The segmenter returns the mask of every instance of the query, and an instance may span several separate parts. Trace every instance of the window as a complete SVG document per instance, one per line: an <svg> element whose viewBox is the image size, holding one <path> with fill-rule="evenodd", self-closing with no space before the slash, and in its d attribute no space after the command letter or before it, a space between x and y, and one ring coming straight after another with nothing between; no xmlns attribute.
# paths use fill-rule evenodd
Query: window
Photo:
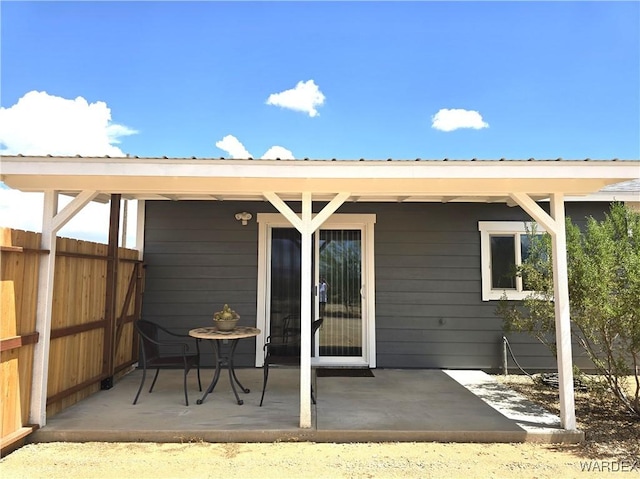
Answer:
<svg viewBox="0 0 640 479"><path fill-rule="evenodd" d="M481 236L482 301L499 300L506 293L507 298L513 300L523 300L530 292L526 288L522 278L516 275L516 267L529 256L531 248L531 232L544 233L543 229L538 224L522 222L482 222L477 223Z"/></svg>

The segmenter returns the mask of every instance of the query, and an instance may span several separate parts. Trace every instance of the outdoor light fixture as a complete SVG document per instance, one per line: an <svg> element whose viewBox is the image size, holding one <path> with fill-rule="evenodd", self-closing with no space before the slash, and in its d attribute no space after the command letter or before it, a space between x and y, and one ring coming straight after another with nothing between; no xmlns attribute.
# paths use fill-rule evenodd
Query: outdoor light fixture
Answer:
<svg viewBox="0 0 640 479"><path fill-rule="evenodd" d="M252 219L252 214L248 212L240 212L235 214L235 219L239 221L242 221L242 225L247 225L247 222Z"/></svg>

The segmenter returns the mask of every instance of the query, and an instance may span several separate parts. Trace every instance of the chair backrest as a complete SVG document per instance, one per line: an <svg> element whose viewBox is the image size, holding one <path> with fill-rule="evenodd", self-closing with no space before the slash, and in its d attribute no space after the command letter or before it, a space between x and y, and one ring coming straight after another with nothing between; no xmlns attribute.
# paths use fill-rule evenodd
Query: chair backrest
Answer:
<svg viewBox="0 0 640 479"><path fill-rule="evenodd" d="M316 320L312 323L312 329L311 346L312 356L314 355L315 347L315 335L317 331L323 323L324 319L325 318L321 318Z"/></svg>
<svg viewBox="0 0 640 479"><path fill-rule="evenodd" d="M288 363L287 358L291 360L300 357L300 335L298 334L293 338L287 338L287 340L283 342L276 341L270 343L270 346L267 350L268 356L272 358L272 362L276 363L280 361L284 363ZM321 318L312 322L311 345L312 353L315 349L315 334L322 324L325 318ZM282 358L279 360L274 358Z"/></svg>
<svg viewBox="0 0 640 479"><path fill-rule="evenodd" d="M135 326L141 338L141 343L143 356L143 360L146 361L159 357L160 354L158 342L158 326L153 322L146 320L136 320Z"/></svg>
<svg viewBox="0 0 640 479"><path fill-rule="evenodd" d="M322 324L323 324L324 318L322 318L315 320L312 324L312 335L316 335L315 334Z"/></svg>

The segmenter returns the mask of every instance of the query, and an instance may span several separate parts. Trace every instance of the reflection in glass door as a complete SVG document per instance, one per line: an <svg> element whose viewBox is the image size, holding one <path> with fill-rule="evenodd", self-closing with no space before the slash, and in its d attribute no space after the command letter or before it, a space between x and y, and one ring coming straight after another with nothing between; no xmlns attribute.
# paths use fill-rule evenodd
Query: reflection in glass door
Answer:
<svg viewBox="0 0 640 479"><path fill-rule="evenodd" d="M277 353L281 355L295 356L299 354L300 313L301 254L300 244L301 240L300 232L292 228L271 228L270 292L270 321L269 330L272 337L281 339L282 350Z"/></svg>
<svg viewBox="0 0 640 479"><path fill-rule="evenodd" d="M321 230L317 241L318 283L318 317L323 317L324 321L319 333L319 346L318 351L320 357L362 357L363 328L362 303L362 257L361 230Z"/></svg>

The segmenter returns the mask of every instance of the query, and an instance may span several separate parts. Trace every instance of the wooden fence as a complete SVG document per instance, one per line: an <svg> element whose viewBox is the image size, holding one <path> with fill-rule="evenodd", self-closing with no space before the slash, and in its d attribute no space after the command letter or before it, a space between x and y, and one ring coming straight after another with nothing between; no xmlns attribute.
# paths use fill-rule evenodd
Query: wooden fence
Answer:
<svg viewBox="0 0 640 479"><path fill-rule="evenodd" d="M58 237L54 282L47 398L47 418L101 389L110 388L114 377L129 369L137 360L137 337L134 333L133 321L140 317L143 285L143 267L136 250L119 248L116 257L109 257L107 245ZM0 280L0 381L2 397L0 408L1 446L3 451L20 441L37 426L29 424L34 351L41 334L36 329L36 312L39 264L49 252L40 249L40 234L0 227Z"/></svg>

